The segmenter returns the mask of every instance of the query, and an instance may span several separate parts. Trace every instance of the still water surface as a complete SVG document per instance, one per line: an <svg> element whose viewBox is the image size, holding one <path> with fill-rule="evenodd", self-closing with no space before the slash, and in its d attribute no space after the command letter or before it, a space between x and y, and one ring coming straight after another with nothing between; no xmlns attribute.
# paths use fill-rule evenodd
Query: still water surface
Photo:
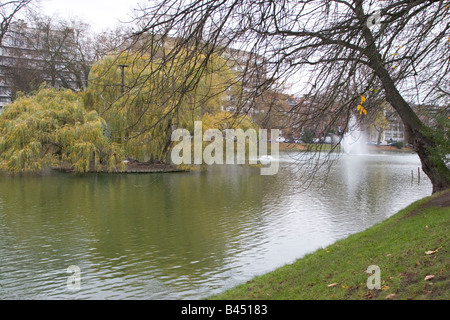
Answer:
<svg viewBox="0 0 450 320"><path fill-rule="evenodd" d="M356 233L384 220L409 204L431 194L432 186L422 172L420 185L417 180L417 170L420 165L417 155L363 155L343 156L332 168L325 179L325 173L319 173L315 182L306 191L301 188L302 171L298 169L290 154L284 154L278 176L261 176L258 169L235 166L224 166L211 169L207 172L143 175L118 175L94 174L85 176L57 173L42 176L0 177L0 299L200 299L219 292L288 263L351 234ZM67 267L77 265L81 270L80 291L70 291L67 286ZM410 171L415 173L413 182Z"/></svg>

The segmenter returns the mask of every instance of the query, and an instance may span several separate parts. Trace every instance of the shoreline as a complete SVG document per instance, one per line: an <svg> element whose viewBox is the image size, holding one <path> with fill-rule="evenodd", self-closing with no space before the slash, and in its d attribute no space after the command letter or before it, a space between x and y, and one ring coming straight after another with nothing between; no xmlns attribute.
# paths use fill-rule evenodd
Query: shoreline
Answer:
<svg viewBox="0 0 450 320"><path fill-rule="evenodd" d="M326 152L331 150L334 146L330 144L310 144L312 145L289 143L280 143L280 151L308 151L308 149L311 151L319 151ZM409 147L404 147L400 149L394 146L387 146L383 145L381 146L371 145L367 145L366 150L370 153L403 153L416 153L414 149ZM340 150L340 146L336 146L336 151Z"/></svg>
<svg viewBox="0 0 450 320"><path fill-rule="evenodd" d="M304 256L293 263L281 267L213 296L204 299L208 300L415 300L448 300L450 296L450 277L448 267L448 231L450 212L450 189L415 202L382 222L366 230L348 237ZM374 265L381 269L380 288L368 288L370 276L367 270Z"/></svg>
<svg viewBox="0 0 450 320"><path fill-rule="evenodd" d="M159 163L152 163L154 164L147 163L143 163L136 161L130 161L122 168L118 168L115 170L111 171L106 168L102 168L101 170L89 170L86 174L92 173L115 174L146 174L169 173L176 173L189 172L189 170L183 169L178 166ZM61 167L61 168L53 167L52 170L57 171L69 173L75 173L74 169Z"/></svg>
<svg viewBox="0 0 450 320"><path fill-rule="evenodd" d="M90 174L94 173L113 174L146 174L169 173L184 173L192 171L187 167L182 167L175 165L167 164L159 162L153 163L145 162L141 162L134 160L126 160L124 164L123 168L118 167L112 171L105 167L103 167L99 170L92 169L85 172L79 172L79 174ZM280 143L279 151L283 152L296 151L300 151L322 152L326 153L331 151L332 145L328 144L316 144L312 145L288 143ZM391 146L375 146L371 145L366 148L369 154L416 154L414 149L405 147L401 149ZM53 171L57 171L67 173L78 173L70 167L62 165L58 167L51 167L43 169L38 172L30 172L28 173L36 174L42 173L48 170ZM15 174L26 173L28 172L11 172L1 169L0 174ZM267 148L270 152L270 143ZM337 147L335 151L339 151L339 147Z"/></svg>

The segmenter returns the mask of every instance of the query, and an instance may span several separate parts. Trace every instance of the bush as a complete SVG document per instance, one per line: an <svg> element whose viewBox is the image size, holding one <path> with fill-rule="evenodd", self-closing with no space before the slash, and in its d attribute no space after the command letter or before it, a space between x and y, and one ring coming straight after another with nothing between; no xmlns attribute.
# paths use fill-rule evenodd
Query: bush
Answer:
<svg viewBox="0 0 450 320"><path fill-rule="evenodd" d="M404 147L404 143L402 142L397 142L393 144L393 145L399 149L402 149Z"/></svg>
<svg viewBox="0 0 450 320"><path fill-rule="evenodd" d="M309 144L313 143L315 137L314 132L310 129L307 128L303 130L303 135L302 133L301 139L304 143Z"/></svg>

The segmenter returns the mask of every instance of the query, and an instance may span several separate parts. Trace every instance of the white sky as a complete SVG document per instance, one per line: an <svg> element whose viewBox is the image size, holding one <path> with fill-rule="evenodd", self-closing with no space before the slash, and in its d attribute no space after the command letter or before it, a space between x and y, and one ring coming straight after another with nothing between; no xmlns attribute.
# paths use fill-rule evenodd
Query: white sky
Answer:
<svg viewBox="0 0 450 320"><path fill-rule="evenodd" d="M110 28L112 28L120 23L120 21L127 22L131 20L133 9L138 8L138 3L145 3L145 0L40 0L40 8L41 13L51 16L55 15L55 16L66 19L73 17L78 18L90 24L95 31L101 31Z"/></svg>

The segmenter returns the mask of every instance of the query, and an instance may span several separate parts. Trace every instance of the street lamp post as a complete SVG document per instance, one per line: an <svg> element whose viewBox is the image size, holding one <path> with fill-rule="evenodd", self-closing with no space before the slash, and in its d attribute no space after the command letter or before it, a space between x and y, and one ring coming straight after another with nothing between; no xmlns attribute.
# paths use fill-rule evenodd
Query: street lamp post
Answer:
<svg viewBox="0 0 450 320"><path fill-rule="evenodd" d="M121 65L117 65L121 68L122 72L122 79L121 92L122 96L124 94L125 80L125 68L129 67L130 66L123 64L119 64Z"/></svg>

